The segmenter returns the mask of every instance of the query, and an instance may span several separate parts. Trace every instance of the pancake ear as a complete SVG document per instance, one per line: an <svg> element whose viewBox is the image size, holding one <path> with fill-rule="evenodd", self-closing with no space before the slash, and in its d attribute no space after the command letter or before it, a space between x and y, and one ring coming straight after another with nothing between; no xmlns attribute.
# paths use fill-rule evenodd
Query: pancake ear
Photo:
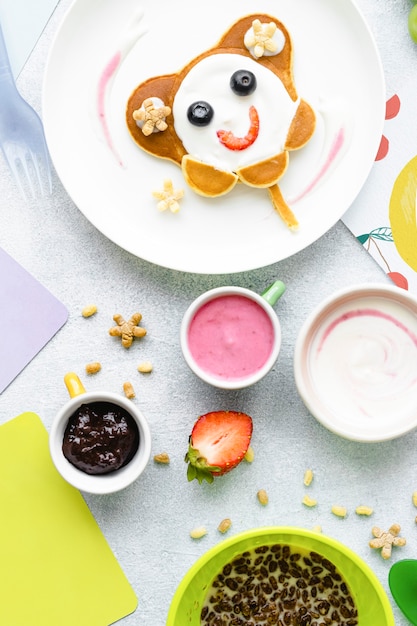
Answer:
<svg viewBox="0 0 417 626"><path fill-rule="evenodd" d="M233 24L227 32L221 38L216 48L223 48L230 52L234 52L254 58L244 44L244 37L247 31L251 28L254 21L258 20L262 23L268 23L273 22L282 33L284 37L285 41L283 49L278 53L274 55L260 57L257 61L272 71L280 78L287 90L291 98L295 101L297 98L297 94L293 79L292 69L293 63L293 47L290 35L283 23L274 17L268 14L252 14L242 18Z"/></svg>
<svg viewBox="0 0 417 626"><path fill-rule="evenodd" d="M126 119L127 125L132 136L136 143L144 150L160 158L166 158L180 165L183 157L186 153L182 143L175 132L172 114L172 107L174 98L177 88L178 75L172 74L150 78L138 86L131 95L128 101L126 111ZM166 106L170 107L171 112L166 118L167 129L165 130L145 135L137 124L133 116L134 111L140 109L144 101L149 98L159 98Z"/></svg>
<svg viewBox="0 0 417 626"><path fill-rule="evenodd" d="M301 99L287 135L285 146L285 150L295 150L304 146L310 139L316 127L316 116L311 106L305 101Z"/></svg>

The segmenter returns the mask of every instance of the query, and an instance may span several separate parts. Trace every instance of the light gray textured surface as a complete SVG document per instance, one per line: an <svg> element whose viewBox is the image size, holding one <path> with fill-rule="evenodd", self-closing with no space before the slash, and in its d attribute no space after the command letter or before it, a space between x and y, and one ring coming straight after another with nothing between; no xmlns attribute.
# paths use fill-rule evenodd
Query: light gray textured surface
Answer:
<svg viewBox="0 0 417 626"><path fill-rule="evenodd" d="M417 432L388 443L365 445L346 441L328 432L308 413L296 392L293 374L293 351L298 330L311 309L330 293L347 285L371 281L388 282L387 277L341 222L313 245L289 259L263 269L238 274L212 276L184 274L158 267L136 258L107 240L85 219L54 176L54 194L46 203L24 204L16 192L4 164L0 160L0 245L66 304L70 313L67 324L0 397L0 424L25 411L36 411L48 429L57 410L68 399L62 376L71 369L78 372L89 390L102 388L121 393L124 380L131 380L137 392L135 401L149 420L153 438L152 454L167 450L171 457L170 466L159 466L151 462L144 475L131 488L110 496L85 496L90 508L139 598L138 610L120 622L124 626L163 626L172 596L183 575L200 555L223 538L216 529L221 519L231 517L233 524L230 533L270 524L310 527L320 523L324 532L351 547L373 568L386 589L389 566L402 557L417 557L417 529L411 495L417 488ZM229 284L243 285L259 292L278 277L287 284L287 291L276 307L283 329L282 351L272 372L254 387L238 392L219 391L197 380L182 360L179 343L180 318L192 299L208 288ZM253 446L256 459L210 485L187 484L183 459L191 427L199 414L216 409L239 409L252 415L254 422ZM408 39L406 19L411 4L408 0L358 1L377 39L387 76L388 97L407 75L415 77L416 49ZM18 81L22 93L40 111L43 69L52 39L70 1L61 1ZM128 316L139 309L149 334L128 351L107 335L115 312ZM385 529L398 521L408 546L396 550L388 563L368 547L373 524ZM310 511L300 503L304 494L303 473L310 466L316 474L310 491L320 504ZM375 507L372 519L356 517L353 509L361 503ZM85 363L99 360L103 370L93 378L84 376ZM136 370L138 362L151 359L155 368L150 376L140 376ZM198 525L205 525L209 533L198 542L191 539L188 531ZM90 302L99 306L97 315L87 320L81 317L81 309ZM330 514L332 504L342 504L350 510L346 520ZM269 491L269 506L260 507L255 496L260 487ZM394 605L397 625L408 624Z"/></svg>

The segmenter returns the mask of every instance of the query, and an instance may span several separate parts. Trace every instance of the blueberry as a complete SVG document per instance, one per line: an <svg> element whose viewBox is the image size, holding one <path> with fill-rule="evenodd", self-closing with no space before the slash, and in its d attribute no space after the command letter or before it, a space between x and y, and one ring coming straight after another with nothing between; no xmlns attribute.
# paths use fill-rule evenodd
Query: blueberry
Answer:
<svg viewBox="0 0 417 626"><path fill-rule="evenodd" d="M196 101L189 106L187 112L187 117L190 123L196 126L207 126L211 121L213 117L214 113L212 106L208 103L204 101Z"/></svg>
<svg viewBox="0 0 417 626"><path fill-rule="evenodd" d="M232 90L236 95L241 96L246 96L252 94L255 90L257 86L256 76L251 72L247 70L237 70L232 74L230 81L230 86Z"/></svg>

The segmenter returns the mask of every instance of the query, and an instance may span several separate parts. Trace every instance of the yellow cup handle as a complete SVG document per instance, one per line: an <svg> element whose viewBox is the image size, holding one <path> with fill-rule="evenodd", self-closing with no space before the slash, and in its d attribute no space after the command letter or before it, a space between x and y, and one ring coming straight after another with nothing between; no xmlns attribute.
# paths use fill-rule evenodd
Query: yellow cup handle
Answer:
<svg viewBox="0 0 417 626"><path fill-rule="evenodd" d="M70 396L72 398L85 393L86 391L82 383L77 374L73 372L68 372L64 377L64 381Z"/></svg>

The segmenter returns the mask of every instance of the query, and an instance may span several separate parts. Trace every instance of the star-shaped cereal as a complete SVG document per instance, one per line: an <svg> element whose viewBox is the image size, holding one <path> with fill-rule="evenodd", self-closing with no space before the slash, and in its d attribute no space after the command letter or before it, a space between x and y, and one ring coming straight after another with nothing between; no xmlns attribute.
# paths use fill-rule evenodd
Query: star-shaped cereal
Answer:
<svg viewBox="0 0 417 626"><path fill-rule="evenodd" d="M133 118L137 121L142 122L141 127L142 133L146 136L151 135L155 130L160 131L166 130L168 126L165 120L167 116L171 113L171 108L162 103L162 106L156 106L152 98L148 98L143 101L141 108L133 112Z"/></svg>
<svg viewBox="0 0 417 626"><path fill-rule="evenodd" d="M277 52L277 43L272 39L277 29L275 22L265 23L261 23L259 19L255 19L252 24L252 29L247 32L244 39L245 46L248 48L253 49L253 55L257 58L262 57L266 52L273 53Z"/></svg>
<svg viewBox="0 0 417 626"><path fill-rule="evenodd" d="M406 545L406 539L398 536L401 529L400 524L393 524L386 533L377 527L372 527L372 534L376 537L369 542L369 546L372 548L382 548L381 553L382 558L389 559L392 551L392 546L402 546Z"/></svg>
<svg viewBox="0 0 417 626"><path fill-rule="evenodd" d="M139 313L134 313L128 321L125 321L123 317L119 314L114 314L113 319L118 325L109 329L109 335L117 337L121 337L122 344L125 348L129 348L132 344L134 338L140 338L146 335L147 332L143 327L137 327L143 316Z"/></svg>
<svg viewBox="0 0 417 626"><path fill-rule="evenodd" d="M164 187L162 191L154 191L153 195L158 201L157 207L159 211L164 211L168 209L173 213L177 213L180 209L179 200L184 196L184 192L182 189L174 190L173 183L171 179L164 179Z"/></svg>

